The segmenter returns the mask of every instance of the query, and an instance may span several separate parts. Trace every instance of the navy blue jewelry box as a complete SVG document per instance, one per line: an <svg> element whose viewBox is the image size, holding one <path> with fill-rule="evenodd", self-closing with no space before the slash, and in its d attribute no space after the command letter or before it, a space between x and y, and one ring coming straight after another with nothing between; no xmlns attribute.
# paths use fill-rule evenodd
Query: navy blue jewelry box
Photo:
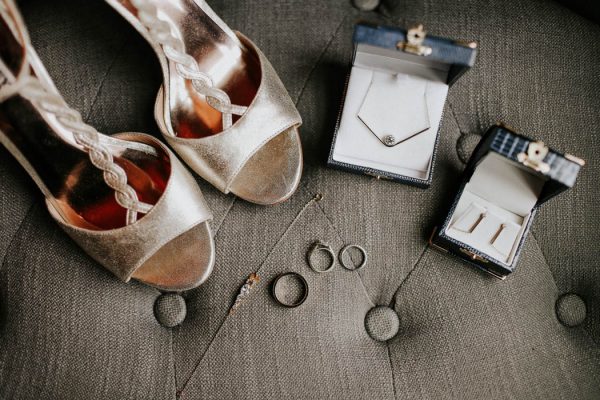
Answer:
<svg viewBox="0 0 600 400"><path fill-rule="evenodd" d="M439 130L448 88L474 65L477 51L475 43L468 43L427 35L421 25L407 31L398 28L358 24L355 28L353 40L355 45L351 71L349 76L328 159L329 166L351 172L364 174L426 188L431 184L439 137Z"/></svg>
<svg viewBox="0 0 600 400"><path fill-rule="evenodd" d="M502 279L514 271L528 233L538 208L548 200L573 186L581 169L585 163L579 158L550 149L543 143L518 134L504 125L497 125L490 128L479 143L466 167L459 190L445 219L433 233L429 243L439 250L450 253Z"/></svg>

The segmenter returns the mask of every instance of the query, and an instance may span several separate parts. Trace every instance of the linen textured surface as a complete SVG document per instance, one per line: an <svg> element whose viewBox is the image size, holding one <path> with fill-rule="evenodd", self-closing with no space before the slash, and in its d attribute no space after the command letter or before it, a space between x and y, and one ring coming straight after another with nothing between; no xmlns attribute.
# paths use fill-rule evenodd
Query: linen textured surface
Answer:
<svg viewBox="0 0 600 400"><path fill-rule="evenodd" d="M13 399L194 399L198 398L381 399L600 399L600 247L597 243L600 153L596 130L600 123L600 73L600 26L551 0L518 1L437 0L400 2L392 17L357 11L348 0L216 0L209 3L228 25L252 38L274 65L305 120L301 130L306 165L300 189L290 201L275 207L258 207L224 195L196 176L212 211L217 253L214 273L201 288L183 293L188 314L180 325L171 329L161 326L153 313L158 291L137 283L123 284L99 266L72 242L52 220L32 182L3 148L0 154L0 398ZM420 22L434 35L480 42L477 65L450 89L441 127L441 138L432 188L425 190L329 169L325 165L351 57L353 25L360 20L405 26ZM547 203L538 214L515 273L503 283L427 246L427 238L454 196L463 166L478 138L491 124L501 120L523 133L587 160L576 187ZM38 53L65 99L102 133L141 131L160 137L151 112L162 75L152 50L128 23L101 1L25 0L19 2ZM330 244L335 252L353 242L366 248L370 263L358 273L338 267L326 274L316 274L306 264L306 252L317 239ZM309 298L297 309L278 307L269 296L268 285L277 274L290 271L301 273L309 284ZM376 305L392 307L398 314L401 328L397 336L383 344L370 338L363 323L366 313ZM569 328L558 321L554 304L563 293L575 293L584 300L586 317L581 325ZM255 271L262 279L233 315L227 314L243 282Z"/></svg>

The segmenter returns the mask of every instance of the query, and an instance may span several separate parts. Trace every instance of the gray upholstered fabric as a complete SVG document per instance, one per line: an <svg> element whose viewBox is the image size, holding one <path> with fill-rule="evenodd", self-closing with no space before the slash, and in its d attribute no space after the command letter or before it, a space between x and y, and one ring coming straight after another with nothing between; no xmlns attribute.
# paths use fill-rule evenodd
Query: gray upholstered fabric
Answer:
<svg viewBox="0 0 600 400"><path fill-rule="evenodd" d="M477 134L461 134L457 142L457 154L460 161L466 164L470 158L473 152L480 141L481 136Z"/></svg>
<svg viewBox="0 0 600 400"><path fill-rule="evenodd" d="M184 294L188 314L180 325L171 329L160 326L153 311L158 292L138 284L123 285L84 254L52 222L30 180L2 148L0 154L0 398L21 399L137 398L147 399L246 398L403 398L592 399L600 397L600 253L597 243L600 149L595 132L600 124L599 26L550 0L465 1L461 0L400 1L392 19L356 10L349 0L216 0L211 3L224 20L253 39L269 57L296 102L304 119L302 134L307 164L301 188L289 202L273 208L256 207L222 194L199 180L215 216L217 263L212 277L201 288ZM432 188L427 191L324 168L352 48L350 41L353 23L360 19L404 25L422 21L433 34L480 41L478 64L451 89L441 130L440 152ZM498 120L588 160L576 188L549 202L539 213L516 273L502 283L426 247L426 238L451 197L469 148L487 127ZM139 131L157 134L151 107L161 78L159 67L150 49L130 26L100 1L22 0L21 5L41 58L69 102L102 132ZM367 248L370 264L357 274L339 267L326 274L316 274L306 264L306 252L317 239L338 249L351 242ZM286 309L276 305L268 294L268 284L277 274L289 271L300 272L310 284L310 296L300 308ZM393 307L400 317L400 332L386 344L372 340L365 329L365 313L378 304ZM580 295L588 308L584 323L571 329L559 323L554 305L559 296L567 292ZM227 312L248 274L258 272L262 279L234 315ZM312 200L316 192L324 195L320 202Z"/></svg>

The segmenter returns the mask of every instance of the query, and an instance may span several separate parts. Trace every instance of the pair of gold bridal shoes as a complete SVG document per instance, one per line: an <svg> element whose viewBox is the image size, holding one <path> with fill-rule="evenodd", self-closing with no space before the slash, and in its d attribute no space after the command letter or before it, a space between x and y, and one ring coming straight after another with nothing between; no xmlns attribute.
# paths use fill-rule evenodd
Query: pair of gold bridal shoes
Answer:
<svg viewBox="0 0 600 400"><path fill-rule="evenodd" d="M195 180L167 147L152 137L137 133L123 133L108 137L83 122L79 113L68 106L54 85L30 43L26 28L13 0L0 0L0 40L0 138L2 143L27 171L45 196L49 212L65 232L93 258L123 281L133 278L158 289L179 291L195 288L207 279L213 269L215 249L209 223L211 213ZM164 83L159 90L155 110L155 118L167 142L193 170L224 193L232 193L248 201L263 205L277 204L289 198L298 187L302 170L302 153L298 130L302 121L293 103L269 62L250 40L230 30L205 2L198 0L106 0L109 4L128 20L149 42L156 52L164 73Z"/></svg>

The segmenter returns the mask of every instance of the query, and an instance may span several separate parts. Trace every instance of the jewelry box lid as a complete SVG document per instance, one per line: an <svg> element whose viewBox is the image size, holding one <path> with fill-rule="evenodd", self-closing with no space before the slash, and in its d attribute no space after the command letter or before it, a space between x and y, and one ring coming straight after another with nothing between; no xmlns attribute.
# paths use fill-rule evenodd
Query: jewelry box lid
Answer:
<svg viewBox="0 0 600 400"><path fill-rule="evenodd" d="M522 166L545 180L537 205L541 205L550 199L574 186L579 173L585 162L581 159L571 155L561 153L546 146L543 142L534 140L518 133L503 124L498 124L490 128L486 133L475 150L468 163L466 175L468 180L483 157L490 152L494 152Z"/></svg>
<svg viewBox="0 0 600 400"><path fill-rule="evenodd" d="M362 44L378 47L401 52L410 57L412 62L426 64L429 60L450 65L447 84L453 84L460 76L474 65L477 53L477 42L466 42L428 35L421 24L408 30L394 27L373 25L365 23L360 23L355 26L353 41L355 45Z"/></svg>

